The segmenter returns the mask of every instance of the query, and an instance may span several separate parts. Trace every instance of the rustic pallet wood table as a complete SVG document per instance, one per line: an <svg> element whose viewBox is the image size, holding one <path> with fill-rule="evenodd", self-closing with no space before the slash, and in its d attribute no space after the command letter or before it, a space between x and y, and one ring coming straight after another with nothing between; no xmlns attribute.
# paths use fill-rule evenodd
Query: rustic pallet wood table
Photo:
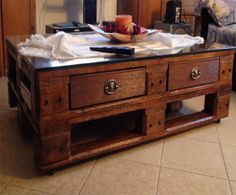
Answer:
<svg viewBox="0 0 236 195"><path fill-rule="evenodd" d="M122 56L114 55L107 57L88 58L62 62L37 58L29 58L18 54L16 44L25 39L25 37L15 36L7 39L7 44L9 65L8 69L9 87L9 102L12 107L18 106L18 122L24 132L28 133L32 129L35 141L35 160L38 167L41 171L49 171L79 161L160 138L171 135L203 125L218 122L223 118L228 116L230 99L232 75L232 68L234 56L234 48L216 43L211 44L207 43L183 50L175 54L170 50L164 50L158 53L150 51L137 53L133 56ZM205 96L204 107L202 111L178 117L169 118L165 111L168 104L203 95Z"/></svg>

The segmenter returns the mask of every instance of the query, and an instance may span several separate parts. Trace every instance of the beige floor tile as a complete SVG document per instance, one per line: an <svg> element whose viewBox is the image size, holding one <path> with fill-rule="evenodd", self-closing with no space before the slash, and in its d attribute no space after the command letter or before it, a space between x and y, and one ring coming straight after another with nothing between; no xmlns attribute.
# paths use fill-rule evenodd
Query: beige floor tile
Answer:
<svg viewBox="0 0 236 195"><path fill-rule="evenodd" d="M1 155L0 159L0 163L7 164L15 163L15 161L18 161L26 159L28 160L28 159L33 157L33 144L24 143L23 140L21 143L20 141L18 142L0 143L0 155Z"/></svg>
<svg viewBox="0 0 236 195"><path fill-rule="evenodd" d="M228 174L229 178L229 179L236 180L236 146L228 145L226 145L222 144L222 148L223 154L225 161Z"/></svg>
<svg viewBox="0 0 236 195"><path fill-rule="evenodd" d="M167 138L164 144L163 153L161 165L164 166L183 170L187 170L199 173L217 177L226 178L226 173L222 156L219 144L217 143L208 142L178 137Z"/></svg>
<svg viewBox="0 0 236 195"><path fill-rule="evenodd" d="M161 171L158 188L158 195L230 195L231 193L228 181L223 179L221 179L190 173L183 171L161 168Z"/></svg>
<svg viewBox="0 0 236 195"><path fill-rule="evenodd" d="M156 194L157 183L159 170L159 167L140 163L123 160L119 159L110 158L106 158L100 160L96 163L94 168L91 173L84 187L81 192L81 195L111 195L109 194L116 195L123 195L127 194L128 195L132 194L139 195L143 195L145 194L152 195Z"/></svg>
<svg viewBox="0 0 236 195"><path fill-rule="evenodd" d="M0 182L3 182L8 183L13 177L16 174L28 163L30 159L28 157L28 159L24 157L23 158L24 153L22 156L23 157L16 158L14 157L14 161L10 161L10 160L7 162L4 158L4 162L0 162ZM8 159L12 159L11 158L13 159L12 157L8 157ZM31 158L33 158L32 156Z"/></svg>
<svg viewBox="0 0 236 195"><path fill-rule="evenodd" d="M217 128L220 140L221 143L226 144L235 145L236 147L236 122L228 122L222 121L221 123L217 125Z"/></svg>
<svg viewBox="0 0 236 195"><path fill-rule="evenodd" d="M24 167L27 163L33 159L33 154L32 147L27 148L21 147L18 144L18 149L17 146L11 147L7 145L4 148L3 144L0 144L0 182L8 183L13 176Z"/></svg>
<svg viewBox="0 0 236 195"><path fill-rule="evenodd" d="M2 97L4 96L0 96L0 109L2 109L6 110L10 109L8 102L8 98L6 96Z"/></svg>
<svg viewBox="0 0 236 195"><path fill-rule="evenodd" d="M81 189L81 188L87 177L89 172L91 169L94 163L94 161L92 161L71 167L64 170L61 170L57 172L52 176L46 176L48 175L40 176L39 176L37 171L36 170L33 160L32 160L23 168L21 169L19 173L14 176L10 182L10 184L11 184L33 190L41 191L59 195L77 195Z"/></svg>
<svg viewBox="0 0 236 195"><path fill-rule="evenodd" d="M16 186L10 185L7 186L2 190L1 195L48 195L48 193L36 191L31 190L23 188L20 188Z"/></svg>
<svg viewBox="0 0 236 195"><path fill-rule="evenodd" d="M14 132L10 138L10 134L8 135L0 136L0 181L5 182L9 182L9 181L12 177L14 175L21 169L22 169L29 160L33 159L33 147L32 143L24 143L24 142L21 138L21 136L15 137L17 138L12 138L12 137L16 136ZM4 131L6 130L8 129L4 129ZM1 135L1 130L0 133Z"/></svg>
<svg viewBox="0 0 236 195"><path fill-rule="evenodd" d="M27 145L27 143L32 142L33 142L33 138L30 138L30 139L23 136L16 122L17 121L12 121L11 124L9 124L6 126L0 129L0 145L2 144L15 145L19 144L23 144ZM0 150L1 152L1 148Z"/></svg>
<svg viewBox="0 0 236 195"><path fill-rule="evenodd" d="M12 127L17 128L17 113L16 111L0 110L0 130L1 132L3 128L8 127Z"/></svg>
<svg viewBox="0 0 236 195"><path fill-rule="evenodd" d="M225 122L236 122L236 101L231 99L229 110L229 116L225 118L224 118L220 121Z"/></svg>
<svg viewBox="0 0 236 195"><path fill-rule="evenodd" d="M230 99L232 103L235 103L236 105L236 91L232 91L231 95L231 99Z"/></svg>
<svg viewBox="0 0 236 195"><path fill-rule="evenodd" d="M236 195L236 182L230 181L231 186L233 194L234 195Z"/></svg>
<svg viewBox="0 0 236 195"><path fill-rule="evenodd" d="M236 100L232 100L232 99L231 97L230 105L229 114L235 115L236 113Z"/></svg>
<svg viewBox="0 0 236 195"><path fill-rule="evenodd" d="M201 96L197 97L185 100L181 103L183 103L183 110L186 110L188 112L187 110L192 111L190 110L194 111L199 112L197 111L202 111L202 110L204 106L204 96Z"/></svg>
<svg viewBox="0 0 236 195"><path fill-rule="evenodd" d="M121 159L135 161L150 164L156 165L160 165L161 154L162 152L163 140L158 140L151 143L140 145L135 147L131 149L126 150L121 152L116 153L110 157L115 158Z"/></svg>
<svg viewBox="0 0 236 195"><path fill-rule="evenodd" d="M218 139L217 131L216 126L215 124L210 124L212 125L207 125L199 128L193 129L179 135L185 138L190 138L200 140L214 142L219 142Z"/></svg>

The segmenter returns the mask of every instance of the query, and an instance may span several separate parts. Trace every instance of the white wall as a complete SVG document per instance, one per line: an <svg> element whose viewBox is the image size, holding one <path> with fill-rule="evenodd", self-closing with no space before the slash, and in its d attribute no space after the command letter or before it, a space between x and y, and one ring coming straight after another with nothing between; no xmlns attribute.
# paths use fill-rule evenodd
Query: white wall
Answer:
<svg viewBox="0 0 236 195"><path fill-rule="evenodd" d="M37 33L44 33L45 31L45 26L46 24L50 24L62 22L70 22L74 20L78 21L83 22L83 0L36 0L36 29ZM116 14L116 0L97 0L97 21L100 22L103 20L114 20L114 18Z"/></svg>

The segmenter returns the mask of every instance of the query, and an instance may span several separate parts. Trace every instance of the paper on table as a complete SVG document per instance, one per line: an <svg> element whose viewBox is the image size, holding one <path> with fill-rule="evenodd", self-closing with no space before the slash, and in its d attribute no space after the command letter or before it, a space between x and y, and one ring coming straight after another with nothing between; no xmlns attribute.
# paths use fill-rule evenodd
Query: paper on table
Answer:
<svg viewBox="0 0 236 195"><path fill-rule="evenodd" d="M199 37L192 37L188 35L174 35L167 33L157 33L151 36L150 36L139 42L130 43L126 44L114 43L105 38L100 35L96 34L84 35L74 35L63 32L59 32L55 34L46 38L42 35L31 35L31 37L18 45L19 49L19 52L23 55L34 57L39 57L51 59L62 60L67 60L79 58L109 56L115 54L110 54L93 51L89 50L90 46L112 46L112 45L124 47L125 46L130 47L134 47L136 52L139 52L152 49L158 51L166 49L179 48L189 47L195 44L200 44L204 42L203 38Z"/></svg>

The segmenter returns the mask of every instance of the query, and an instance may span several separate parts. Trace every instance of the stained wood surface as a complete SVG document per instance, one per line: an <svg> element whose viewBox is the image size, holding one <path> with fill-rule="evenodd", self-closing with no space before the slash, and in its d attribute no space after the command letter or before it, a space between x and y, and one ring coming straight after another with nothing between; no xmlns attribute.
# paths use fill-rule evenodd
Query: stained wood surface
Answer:
<svg viewBox="0 0 236 195"><path fill-rule="evenodd" d="M2 14L2 1L0 1L0 77L3 76L4 70L4 59L3 55L4 57L3 48L3 41L2 26L2 16L1 18Z"/></svg>
<svg viewBox="0 0 236 195"><path fill-rule="evenodd" d="M118 0L117 3L117 8L118 14L122 15L126 15L127 14L132 15L133 22L137 24L139 23L139 1L137 0Z"/></svg>
<svg viewBox="0 0 236 195"><path fill-rule="evenodd" d="M127 98L143 95L145 94L145 82L146 78L145 77L146 75L144 67L139 69L123 70L124 71L108 72L91 75L71 77L71 89L70 87L71 95L70 93L71 101L71 108L73 109L86 106L91 105ZM118 87L113 94L107 94L104 92L105 84L112 80L117 82Z"/></svg>
<svg viewBox="0 0 236 195"><path fill-rule="evenodd" d="M33 67L30 60L22 57L23 62L21 67L12 61L17 60L17 52L12 44L8 43L10 56L12 55L10 67L11 71L9 76L11 92L15 94L19 111L19 121L28 120L27 124L33 126L32 131L35 137L35 157L37 166L40 170L45 171L53 169L100 155L129 147L171 135L204 125L219 121L222 118L227 117L229 111L232 74L232 69L234 50L201 53L140 60L102 64L91 66L76 66L72 68L42 70L38 70ZM205 103L203 111L180 117L169 118L166 112L167 104L203 95L205 95ZM116 79L120 87L113 95L104 95L104 85L108 79ZM25 85L27 93L31 98L32 111L30 110L24 100L20 87L21 80ZM196 66L200 67L202 74L197 83L190 79L191 69Z"/></svg>
<svg viewBox="0 0 236 195"><path fill-rule="evenodd" d="M153 0L139 0L139 11L138 15L139 19L139 25L140 25L147 28L153 28L154 22L154 21L162 19L160 18L161 12L161 1Z"/></svg>
<svg viewBox="0 0 236 195"><path fill-rule="evenodd" d="M160 19L161 13L161 1L153 0L118 0L117 3L118 6L117 11L118 14L128 14L133 16L133 22L144 27L149 28L153 27L154 23L154 21Z"/></svg>
<svg viewBox="0 0 236 195"><path fill-rule="evenodd" d="M1 69L4 69L4 75L6 75L7 71L7 56L5 40L7 36L14 35L29 35L35 33L36 19L36 15L35 0L1 0L1 21L2 19L1 30L2 33L0 37L3 47L0 51L5 59L5 60L2 61L5 63L1 63Z"/></svg>
<svg viewBox="0 0 236 195"><path fill-rule="evenodd" d="M168 84L169 82L168 89L171 90L175 90L183 88L187 88L193 86L211 83L216 81L218 80L219 70L219 59L206 59L208 60L198 61L191 61L187 62L183 61L183 62L172 63L169 65L169 69ZM192 70L195 68L199 69L200 73L200 77L198 79L194 80L191 76Z"/></svg>

